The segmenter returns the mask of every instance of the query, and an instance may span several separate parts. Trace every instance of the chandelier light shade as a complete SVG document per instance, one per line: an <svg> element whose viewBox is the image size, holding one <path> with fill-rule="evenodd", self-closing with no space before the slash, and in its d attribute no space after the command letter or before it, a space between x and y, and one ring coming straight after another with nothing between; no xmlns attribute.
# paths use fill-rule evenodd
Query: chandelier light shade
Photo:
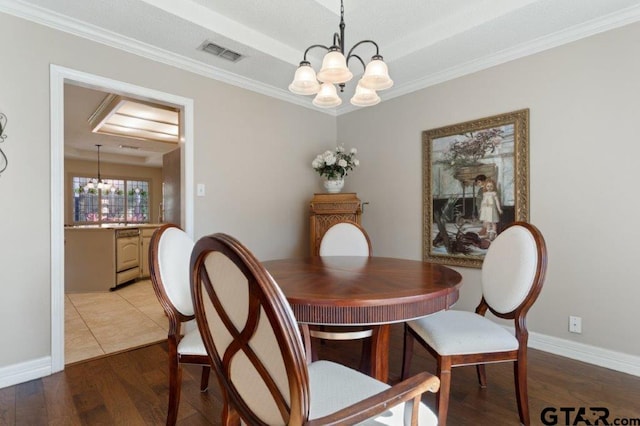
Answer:
<svg viewBox="0 0 640 426"><path fill-rule="evenodd" d="M295 94L304 95L312 95L317 93L320 89L320 85L318 82L315 72L308 62L301 63L295 74L294 81L289 86L289 90Z"/></svg>
<svg viewBox="0 0 640 426"><path fill-rule="evenodd" d="M333 84L329 83L322 83L322 84L318 93L314 99L313 104L319 107L323 108L334 107L338 106L342 103L342 99L338 96L336 88Z"/></svg>
<svg viewBox="0 0 640 426"><path fill-rule="evenodd" d="M360 81L356 88L354 96L350 100L351 104L362 107L370 106L378 104L381 100L375 90L363 87Z"/></svg>
<svg viewBox="0 0 640 426"><path fill-rule="evenodd" d="M345 56L339 50L331 50L323 57L322 67L317 75L317 79L322 82L337 84L349 82L353 77L353 75L347 66L347 62Z"/></svg>
<svg viewBox="0 0 640 426"><path fill-rule="evenodd" d="M383 90L392 87L393 82L389 76L387 65L383 62L381 56L380 59L376 58L372 58L372 61L367 64L364 75L358 84L365 88L375 90Z"/></svg>
<svg viewBox="0 0 640 426"><path fill-rule="evenodd" d="M323 108L335 107L343 103L338 94L335 85L340 86L340 92L344 91L345 84L353 78L353 74L349 67L350 59L356 59L362 66L364 74L357 87L355 95L351 99L352 104L358 106L371 106L380 102L380 98L376 92L392 87L393 82L389 76L388 68L379 52L378 44L371 40L362 40L355 44L345 56L344 35L345 28L343 0L341 0L339 33L334 33L332 46L328 47L320 44L312 45L305 50L303 59L295 73L293 81L289 86L289 90L296 94L306 95L317 94L313 101L314 105ZM321 67L317 75L307 58L308 51L319 47L327 51L323 59ZM375 48L375 53L367 65L361 57L354 53L355 49L364 44L372 44Z"/></svg>

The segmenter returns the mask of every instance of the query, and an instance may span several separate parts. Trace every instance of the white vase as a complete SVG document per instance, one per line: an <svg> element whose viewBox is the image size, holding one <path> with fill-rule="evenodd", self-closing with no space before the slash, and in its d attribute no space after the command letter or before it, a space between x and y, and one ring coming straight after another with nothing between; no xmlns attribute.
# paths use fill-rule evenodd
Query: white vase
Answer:
<svg viewBox="0 0 640 426"><path fill-rule="evenodd" d="M328 193L339 193L342 189L344 185L344 178L339 178L337 179L325 179L324 182L324 186Z"/></svg>

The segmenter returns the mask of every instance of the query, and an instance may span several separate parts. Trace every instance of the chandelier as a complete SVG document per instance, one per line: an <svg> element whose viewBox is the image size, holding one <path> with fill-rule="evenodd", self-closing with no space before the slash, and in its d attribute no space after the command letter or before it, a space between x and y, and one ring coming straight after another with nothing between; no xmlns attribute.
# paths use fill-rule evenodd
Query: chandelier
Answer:
<svg viewBox="0 0 640 426"><path fill-rule="evenodd" d="M379 52L378 44L371 40L363 40L357 43L350 49L345 58L344 33L345 28L343 0L341 0L340 13L340 32L333 35L333 45L329 47L317 44L308 47L305 51L303 59L295 73L294 80L288 87L291 92L302 95L316 95L312 104L322 108L337 107L343 102L337 93L336 85L340 86L340 92L344 91L345 83L353 79L353 74L348 67L349 61L355 57L362 65L365 72L357 85L354 96L350 100L351 104L361 107L375 105L381 101L376 91L389 88L394 84L389 76L387 66ZM307 53L314 48L321 48L328 51L323 58L322 66L317 75L307 58ZM353 53L358 46L367 43L373 44L376 51L366 66L361 57Z"/></svg>
<svg viewBox="0 0 640 426"><path fill-rule="evenodd" d="M95 178L88 182L86 186L87 189L92 189L96 188L105 191L110 190L112 185L101 179L100 166L100 150L101 144L96 144L98 155L98 172L97 179Z"/></svg>

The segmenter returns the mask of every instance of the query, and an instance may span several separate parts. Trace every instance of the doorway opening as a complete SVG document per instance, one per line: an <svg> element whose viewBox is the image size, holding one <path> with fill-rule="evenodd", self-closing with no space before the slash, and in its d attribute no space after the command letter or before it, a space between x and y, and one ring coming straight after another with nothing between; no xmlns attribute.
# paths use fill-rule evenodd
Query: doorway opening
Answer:
<svg viewBox="0 0 640 426"><path fill-rule="evenodd" d="M64 112L65 84L79 86L170 105L180 109L183 126L183 136L180 141L181 163L181 204L180 225L193 238L193 100L163 92L63 67L52 65L50 69L51 155L51 275L52 279L51 300L51 372L64 370L64 324L65 278L64 257L65 253L64 234L64 197L65 189L64 166Z"/></svg>

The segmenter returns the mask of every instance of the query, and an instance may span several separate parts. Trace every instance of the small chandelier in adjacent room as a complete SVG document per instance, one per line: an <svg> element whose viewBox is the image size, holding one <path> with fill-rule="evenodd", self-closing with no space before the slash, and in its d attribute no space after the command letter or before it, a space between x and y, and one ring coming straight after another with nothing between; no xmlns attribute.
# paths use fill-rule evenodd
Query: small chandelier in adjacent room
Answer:
<svg viewBox="0 0 640 426"><path fill-rule="evenodd" d="M378 44L371 40L363 40L352 46L345 58L344 51L344 30L345 30L343 1L341 0L339 33L334 33L333 40L333 45L329 47L317 44L309 47L305 50L304 56L295 74L293 82L289 86L289 90L294 93L302 95L316 95L312 104L322 108L337 107L343 102L337 93L336 85L343 91L346 83L352 79L353 74L348 67L350 59L355 58L362 64L365 73L358 83L354 95L351 99L352 104L358 106L371 106L380 102L380 98L376 91L389 88L394 84L389 76L387 66L379 52ZM324 57L320 71L316 74L307 58L307 53L313 48L321 48L328 51ZM356 48L364 43L369 43L375 46L375 53L368 64L365 64L361 57L353 53Z"/></svg>
<svg viewBox="0 0 640 426"><path fill-rule="evenodd" d="M97 188L103 191L107 191L112 188L110 184L101 179L100 166L100 150L101 144L96 144L98 155L98 171L97 178L92 179L86 186L87 189L93 189Z"/></svg>

